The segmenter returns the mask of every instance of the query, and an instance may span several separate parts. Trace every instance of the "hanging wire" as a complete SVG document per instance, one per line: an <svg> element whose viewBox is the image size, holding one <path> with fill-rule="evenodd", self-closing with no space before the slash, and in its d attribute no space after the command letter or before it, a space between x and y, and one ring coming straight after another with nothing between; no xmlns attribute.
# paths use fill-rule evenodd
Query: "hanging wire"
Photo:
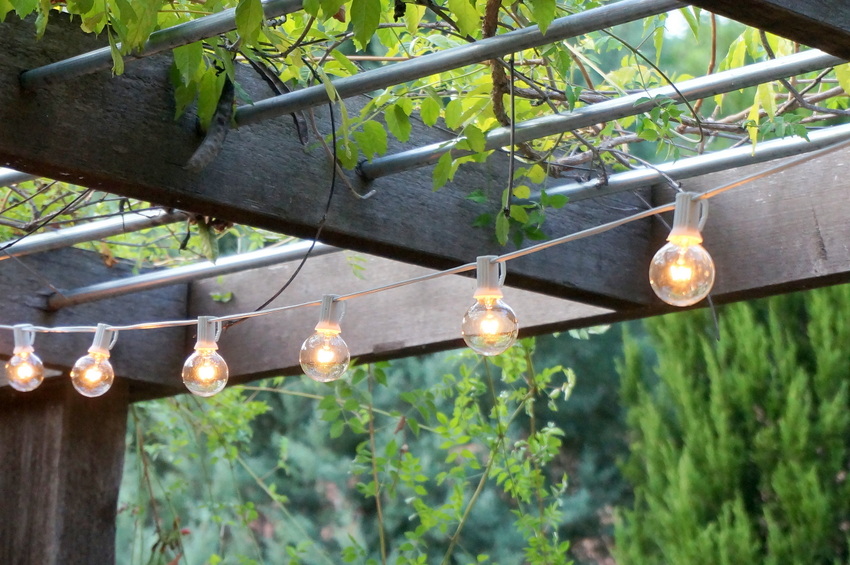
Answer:
<svg viewBox="0 0 850 565"><path fill-rule="evenodd" d="M493 262L505 262L563 244L606 232L629 223L675 210L675 205L671 203L646 210L609 222L519 250L494 257ZM846 140L815 152L810 153L776 166L700 194L697 199L709 199L747 183L785 170L815 158L838 150L850 145L850 140ZM338 300L348 300L447 276L474 270L477 263L469 263L448 269L376 287L339 296ZM225 322L238 321L300 308L321 305L321 299L298 304L215 317L214 321ZM113 330L122 331L143 330L178 327L197 325L197 319L154 322L148 322L130 325L109 327ZM97 326L63 326L59 327L31 326L30 330L41 333L93 333ZM13 325L1 324L0 329L13 330Z"/></svg>

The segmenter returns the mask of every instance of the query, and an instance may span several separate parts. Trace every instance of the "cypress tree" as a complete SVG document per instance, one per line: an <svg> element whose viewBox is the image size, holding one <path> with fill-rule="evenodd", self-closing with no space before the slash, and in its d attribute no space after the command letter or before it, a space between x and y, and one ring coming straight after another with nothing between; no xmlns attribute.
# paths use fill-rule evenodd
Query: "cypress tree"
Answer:
<svg viewBox="0 0 850 565"><path fill-rule="evenodd" d="M850 525L850 452L850 395L847 388L850 375L850 287L842 286L729 306L720 311L719 338L708 311L683 312L645 322L657 358L651 371L646 368L645 352L634 338L626 339L622 366L622 397L626 407L631 453L623 472L634 488L633 507L621 511L615 534L618 563L725 564L822 564L847 563Z"/></svg>

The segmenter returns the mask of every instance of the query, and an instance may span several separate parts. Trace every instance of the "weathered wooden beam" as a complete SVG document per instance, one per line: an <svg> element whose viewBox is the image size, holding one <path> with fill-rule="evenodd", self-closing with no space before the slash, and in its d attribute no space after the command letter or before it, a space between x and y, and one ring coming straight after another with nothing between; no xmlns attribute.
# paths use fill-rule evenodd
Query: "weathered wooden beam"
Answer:
<svg viewBox="0 0 850 565"><path fill-rule="evenodd" d="M183 284L100 301L53 312L46 309L48 295L56 288L66 288L130 276L133 270L125 264L107 268L99 255L83 250L68 248L0 262L0 324L28 323L53 327L64 326L95 325L100 322L116 325L127 325L141 321L185 319L187 306L187 286ZM110 357L117 375L133 380L139 387L146 384L155 385L163 381L163 374L179 372L185 357L185 333L180 327L147 332L127 332L120 334ZM73 333L69 334L38 334L35 346L38 354L48 366L67 374L77 359L85 354L92 341L92 334ZM12 331L0 331L0 356L9 356L14 348Z"/></svg>
<svg viewBox="0 0 850 565"><path fill-rule="evenodd" d="M473 301L475 278L453 275L345 301L346 312L342 322L343 335L354 357L367 361L414 355L464 346L460 336L461 318ZM298 357L301 344L318 322L319 308L303 307L279 313L250 319L227 330L220 341L221 353L228 362L232 382L244 382L263 376L301 374ZM304 303L321 298L322 294L348 294L431 273L429 269L372 256L347 252L328 255L308 260L295 282L272 306ZM298 263L294 261L274 266L192 283L189 311L191 315L220 315L248 311L265 301L290 277ZM524 335L528 335L590 325L597 319L614 315L613 311L512 288L505 288L505 300L516 312ZM232 299L227 304L213 300L213 294L232 292Z"/></svg>
<svg viewBox="0 0 850 565"><path fill-rule="evenodd" d="M0 389L0 501L0 562L9 565L79 565L115 563L115 525L118 497L122 474L128 402L128 382L121 380L115 382L107 397L86 398L76 393L68 379L46 383L30 394Z"/></svg>
<svg viewBox="0 0 850 565"><path fill-rule="evenodd" d="M200 140L192 114L175 121L173 99L168 77L171 57L160 55L128 65L125 76L111 78L105 73L81 77L30 93L21 93L17 83L20 71L103 45L104 39L84 35L60 15L52 19L44 38L36 43L31 25L10 18L0 26L0 126L0 165L162 204L304 237L312 237L322 215L330 181L329 157L316 140L302 147L290 118L284 117L232 131L217 159L198 175L183 168ZM497 213L499 198L506 184L507 162L504 155L493 155L485 165L463 165L451 184L434 193L429 170L410 171L363 186L352 178L355 190L377 192L364 201L340 182L321 238L326 243L441 269L475 260L475 256L501 251L490 230L471 227L482 212ZM635 285L631 282L642 269L648 232L639 224L617 232L516 262L509 281L518 286L610 307L628 307L647 302L649 295L648 285ZM634 203L633 197L616 197L606 202L584 202L550 214L545 230L555 237L623 215L621 209ZM448 140L452 135L417 124L410 138L418 145ZM240 74L241 86L257 100L271 95L265 83L251 74ZM327 110L316 110L318 128L327 135L330 131ZM466 195L479 188L490 197L486 206L466 199ZM352 114L366 102L361 98L346 101ZM402 144L390 142L392 153L405 149ZM80 143L80 132L85 132L85 143Z"/></svg>
<svg viewBox="0 0 850 565"><path fill-rule="evenodd" d="M850 58L850 13L846 0L689 0L693 4L718 14L822 50L843 58Z"/></svg>

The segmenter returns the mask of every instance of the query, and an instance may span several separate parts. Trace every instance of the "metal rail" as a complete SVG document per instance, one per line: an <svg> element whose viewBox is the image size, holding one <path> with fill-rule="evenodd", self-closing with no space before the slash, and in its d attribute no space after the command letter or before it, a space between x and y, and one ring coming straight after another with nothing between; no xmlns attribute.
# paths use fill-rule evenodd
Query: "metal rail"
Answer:
<svg viewBox="0 0 850 565"><path fill-rule="evenodd" d="M28 181L29 181L39 177L25 173L12 169L0 167L0 187L5 187L10 185Z"/></svg>
<svg viewBox="0 0 850 565"><path fill-rule="evenodd" d="M675 89L671 86L662 87L582 107L567 113L542 117L515 124L515 143L519 143L645 112L656 106L655 97L662 97L679 101L700 99L778 79L813 71L844 63L842 59L817 50L810 50L785 57L686 81L676 85ZM360 167L360 174L369 180L435 163L443 154L453 151L458 157L472 152L455 149L463 138L432 144L365 162ZM502 127L490 131L486 137L486 149L493 150L510 144L510 129Z"/></svg>
<svg viewBox="0 0 850 565"><path fill-rule="evenodd" d="M117 217L107 219L45 233L26 236L22 239L0 243L0 248L12 245L0 253L0 261L10 258L52 250L120 234L138 231L148 228L178 222L187 218L187 214L179 211L169 212L160 209L142 213L130 212Z"/></svg>
<svg viewBox="0 0 850 565"><path fill-rule="evenodd" d="M561 185L545 189L548 195L560 194L568 196L571 202L611 194L629 191L661 182L665 182L664 174L676 180L685 179L729 169L770 161L825 149L850 138L850 123L810 133L809 140L797 137L782 139L759 143L754 150L751 146L744 146L657 165L655 169L645 168L609 175L607 185L598 186L597 181L591 181Z"/></svg>
<svg viewBox="0 0 850 565"><path fill-rule="evenodd" d="M506 54L544 45L568 38L687 6L686 3L675 0L623 0L619 2L554 20L543 34L536 25L391 65L335 80L331 82L342 99L498 57ZM253 104L238 107L235 112L235 121L238 127L323 104L329 102L328 91L324 85L317 85L293 92L258 101Z"/></svg>
<svg viewBox="0 0 850 565"><path fill-rule="evenodd" d="M125 56L125 60L135 60L231 31L236 29L235 9L234 8L197 19L155 32L150 37L141 50L135 53ZM23 72L20 76L21 87L25 89L34 89L108 68L113 64L110 47L105 47L93 51ZM295 12L302 9L302 0L266 0L262 3L265 17L269 19Z"/></svg>
<svg viewBox="0 0 850 565"><path fill-rule="evenodd" d="M271 265L302 258L311 245L310 240L234 256L224 257L213 263L207 261L175 268L157 271L113 281L101 283L53 294L48 299L48 306L51 310L157 288ZM317 242L310 256L317 256L339 251L338 248Z"/></svg>

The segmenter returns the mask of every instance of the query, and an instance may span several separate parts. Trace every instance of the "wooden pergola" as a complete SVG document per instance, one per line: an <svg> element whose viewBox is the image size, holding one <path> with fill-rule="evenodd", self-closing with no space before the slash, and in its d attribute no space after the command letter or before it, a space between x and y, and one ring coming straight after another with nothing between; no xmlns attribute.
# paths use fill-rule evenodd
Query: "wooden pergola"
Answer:
<svg viewBox="0 0 850 565"><path fill-rule="evenodd" d="M232 130L219 156L198 174L183 168L200 141L193 115L176 120L168 77L169 52L128 62L124 76L92 73L26 90L19 85L21 72L103 47L106 39L80 33L76 24L56 16L39 42L30 23L8 18L0 30L0 165L132 198L310 239L314 236L324 208L331 166L324 150L302 146L289 117L264 120ZM172 328L121 339L112 356L119 378L104 398L79 397L66 378L54 377L30 394L0 386L0 562L57 564L113 562L115 513L122 468L128 404L134 401L184 393L178 374L193 341L194 329ZM367 181L352 173L350 180L362 192L375 191L367 200L341 189L333 199L321 241L364 256L363 278L354 277L343 252L312 257L285 296L286 303L305 302L322 294L351 292L473 261L476 256L502 252L490 233L470 227L483 208L465 197L472 186L497 195L503 188L508 157L497 152L484 164L465 164L445 188L433 192L429 169L415 168ZM755 181L712 201L711 220L703 233L718 267L713 301L722 303L850 281L850 203L844 150ZM50 294L34 271L64 290L131 276L125 268L107 268L94 254L69 248L3 261L0 267L0 322L56 326L180 319L250 310L275 291L296 266L297 260L226 275L223 280L201 279L56 309L49 308ZM667 234L662 225L650 219L510 262L506 294L528 335L655 315L671 311L652 294L646 275L648 262ZM367 362L460 346L458 326L474 285L467 277L449 277L350 302L345 335L353 356ZM840 0L700 0L692 3L847 59L850 55L850 14ZM315 323L315 311L307 309L237 325L220 342L235 385L266 376L299 374L297 348ZM670 188L660 184L574 202L547 217L548 233L565 235L623 217L622 208L636 205L634 191L654 205L672 201ZM89 343L87 335L40 336L39 351L46 364L64 374ZM689 179L686 188L700 193L773 166L776 162L745 165ZM390 141L390 154L450 139L444 132L418 125L407 146ZM265 82L246 72L240 82L256 101L272 96ZM224 305L209 296L221 287L233 292L234 300ZM0 353L12 352L11 332L0 332ZM329 130L327 108L315 108L320 127ZM365 100L352 96L345 102L355 108Z"/></svg>

